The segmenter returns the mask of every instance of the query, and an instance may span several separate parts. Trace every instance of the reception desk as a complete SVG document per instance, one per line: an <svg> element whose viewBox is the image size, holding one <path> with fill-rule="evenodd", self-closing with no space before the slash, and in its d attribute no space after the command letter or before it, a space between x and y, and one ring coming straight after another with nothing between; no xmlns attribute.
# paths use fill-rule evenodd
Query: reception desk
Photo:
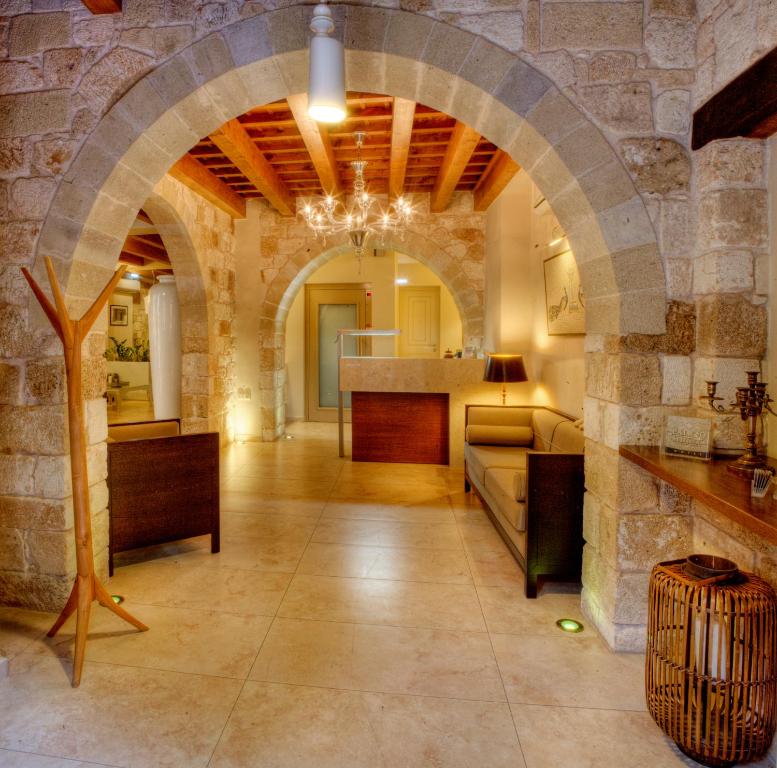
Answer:
<svg viewBox="0 0 777 768"><path fill-rule="evenodd" d="M464 425L464 406L468 403L498 404L500 400L500 386L482 381L485 361L481 359L436 359L357 357L343 357L340 361L340 387L342 391L354 393L390 393L447 395L447 423L448 463L455 467L463 467ZM385 398L379 425L372 420L382 398L358 397L353 401L352 418L352 444L363 449L366 441L384 439L390 426L393 411L396 417L393 422L401 427L393 432L397 442L407 444L413 440L412 434L402 426L402 414L394 410ZM441 432L439 420L441 398L415 399L409 401L422 409L412 423L418 434L423 432L425 418L429 418L429 428L435 430L434 438ZM509 385L510 396L516 402L528 402L529 387L525 384ZM359 413L359 399L371 409L371 413ZM412 451L408 449L407 458L390 460L419 461L412 458ZM424 416L424 408L428 407L428 417ZM356 451L353 459L359 460Z"/></svg>

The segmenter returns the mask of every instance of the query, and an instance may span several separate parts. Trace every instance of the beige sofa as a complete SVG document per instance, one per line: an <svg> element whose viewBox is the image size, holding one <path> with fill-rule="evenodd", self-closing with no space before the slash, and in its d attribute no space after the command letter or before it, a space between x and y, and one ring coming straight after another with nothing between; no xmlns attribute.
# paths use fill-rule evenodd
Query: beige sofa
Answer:
<svg viewBox="0 0 777 768"><path fill-rule="evenodd" d="M526 597L536 598L538 582L546 579L580 581L582 555L583 460L584 440L582 424L550 408L518 406L487 406L467 405L465 421L465 491L474 489L482 501L489 516L526 575Z"/></svg>

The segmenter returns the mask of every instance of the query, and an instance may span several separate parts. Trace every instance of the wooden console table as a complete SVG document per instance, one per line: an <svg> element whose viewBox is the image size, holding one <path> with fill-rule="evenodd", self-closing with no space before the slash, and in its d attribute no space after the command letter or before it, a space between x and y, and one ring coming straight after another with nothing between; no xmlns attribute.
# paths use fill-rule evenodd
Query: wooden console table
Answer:
<svg viewBox="0 0 777 768"><path fill-rule="evenodd" d="M620 447L619 452L622 456L710 508L714 509L773 544L777 545L777 502L772 497L771 487L764 499L754 498L750 495L750 482L726 471L726 460L715 460L706 462L665 455L657 446L641 446L627 445ZM770 466L776 470L777 465L770 460Z"/></svg>

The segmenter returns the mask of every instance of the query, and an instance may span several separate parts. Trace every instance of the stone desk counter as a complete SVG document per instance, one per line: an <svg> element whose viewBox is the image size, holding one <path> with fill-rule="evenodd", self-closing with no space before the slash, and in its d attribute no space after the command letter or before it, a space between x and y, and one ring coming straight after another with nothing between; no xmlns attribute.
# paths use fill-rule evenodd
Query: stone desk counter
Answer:
<svg viewBox="0 0 777 768"><path fill-rule="evenodd" d="M340 362L340 387L342 391L355 393L435 393L448 395L449 429L449 464L454 467L463 467L464 427L465 405L469 403L498 404L500 399L500 386L483 381L484 359L439 359L368 357L343 357ZM532 388L528 383L508 384L508 402L512 404L530 404ZM358 397L353 408L358 408Z"/></svg>

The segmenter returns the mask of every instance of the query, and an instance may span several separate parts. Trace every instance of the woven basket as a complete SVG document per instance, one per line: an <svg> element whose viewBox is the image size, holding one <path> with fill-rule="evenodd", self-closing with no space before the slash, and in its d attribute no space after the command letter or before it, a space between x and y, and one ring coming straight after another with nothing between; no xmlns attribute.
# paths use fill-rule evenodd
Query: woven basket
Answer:
<svg viewBox="0 0 777 768"><path fill-rule="evenodd" d="M777 687L777 598L773 589L759 577L739 571L723 576L701 579L688 573L685 560L663 562L654 567L650 580L646 672L646 697L651 716L684 753L702 764L718 768L758 758L767 751L775 730Z"/></svg>

